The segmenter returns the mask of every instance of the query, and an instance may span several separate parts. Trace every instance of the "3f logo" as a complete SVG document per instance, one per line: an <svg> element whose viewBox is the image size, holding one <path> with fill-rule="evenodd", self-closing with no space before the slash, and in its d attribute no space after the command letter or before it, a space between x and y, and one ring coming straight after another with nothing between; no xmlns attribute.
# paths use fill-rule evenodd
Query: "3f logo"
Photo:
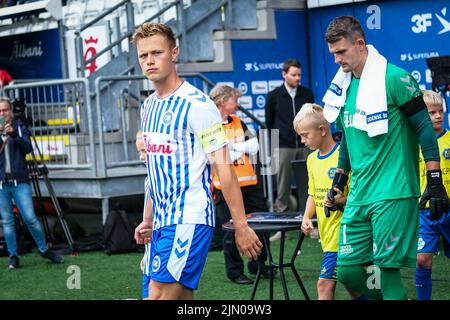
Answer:
<svg viewBox="0 0 450 320"><path fill-rule="evenodd" d="M432 13L425 13L423 14L416 14L412 16L411 21L416 24L412 27L412 31L415 33L427 32L427 27L431 27L432 23L431 21L432 17Z"/></svg>

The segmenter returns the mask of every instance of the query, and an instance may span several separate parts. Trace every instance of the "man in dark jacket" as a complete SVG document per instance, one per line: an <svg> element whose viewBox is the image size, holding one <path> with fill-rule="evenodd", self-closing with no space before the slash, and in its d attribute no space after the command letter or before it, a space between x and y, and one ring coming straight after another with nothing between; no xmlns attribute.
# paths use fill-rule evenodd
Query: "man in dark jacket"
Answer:
<svg viewBox="0 0 450 320"><path fill-rule="evenodd" d="M299 137L295 132L293 126L293 119L304 103L314 103L313 94L311 90L300 85L301 75L301 65L297 60L289 59L283 63L282 75L284 79L284 84L270 92L267 97L265 110L266 122L267 128L272 131L272 137L279 137L279 148L275 149L273 154L275 162L277 178L277 198L274 205L275 211L279 212L288 211L288 205L292 175L291 161L305 159L308 153L308 149L302 144ZM272 130L276 128L278 132Z"/></svg>
<svg viewBox="0 0 450 320"><path fill-rule="evenodd" d="M30 139L30 131L24 124L19 121L12 121L12 105L9 99L4 97L0 97L0 130L1 134L0 143L0 210L6 242L10 256L9 261L9 269L19 268L19 259L17 253L17 246L14 222L14 215L12 205L12 198L19 210L22 217L35 241L41 255L55 263L62 263L64 258L47 247L42 229L34 211L32 197L32 191L29 182L26 155L32 151L32 145Z"/></svg>

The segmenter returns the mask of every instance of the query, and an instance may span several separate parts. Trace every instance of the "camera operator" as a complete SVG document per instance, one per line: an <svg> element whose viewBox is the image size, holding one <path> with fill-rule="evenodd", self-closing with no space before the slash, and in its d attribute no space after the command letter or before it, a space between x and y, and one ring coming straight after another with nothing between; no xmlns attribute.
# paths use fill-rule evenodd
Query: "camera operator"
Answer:
<svg viewBox="0 0 450 320"><path fill-rule="evenodd" d="M27 126L20 121L13 121L12 109L13 105L9 99L5 97L0 97L0 130L1 134L0 145L0 212L3 223L4 233L10 257L9 260L9 269L19 268L19 262L14 222L14 214L12 208L12 198L19 210L22 217L35 241L41 256L50 260L54 263L62 263L64 258L47 247L42 229L34 211L32 197L32 191L29 182L29 176L27 166L26 155L32 151L32 145L30 139L30 132Z"/></svg>

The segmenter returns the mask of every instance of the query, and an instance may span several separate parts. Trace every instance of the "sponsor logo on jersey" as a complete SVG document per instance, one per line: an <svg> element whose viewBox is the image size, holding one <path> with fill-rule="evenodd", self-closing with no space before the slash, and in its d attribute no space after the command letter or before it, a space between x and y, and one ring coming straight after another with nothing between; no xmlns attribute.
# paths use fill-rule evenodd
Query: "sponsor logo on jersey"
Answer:
<svg viewBox="0 0 450 320"><path fill-rule="evenodd" d="M340 254L348 254L353 253L354 250L351 245L342 245L344 246L340 246Z"/></svg>
<svg viewBox="0 0 450 320"><path fill-rule="evenodd" d="M340 88L337 84L333 83L331 83L329 88L327 89L334 93L338 96L341 96L342 94L342 88Z"/></svg>
<svg viewBox="0 0 450 320"><path fill-rule="evenodd" d="M177 149L177 143L172 138L172 137L166 134L156 133L150 133L146 132L148 133L143 133L144 142L145 144L147 153L151 155L156 155L169 156L174 154Z"/></svg>
<svg viewBox="0 0 450 320"><path fill-rule="evenodd" d="M161 264L160 258L159 256L155 256L152 262L152 270L155 274L160 268Z"/></svg>

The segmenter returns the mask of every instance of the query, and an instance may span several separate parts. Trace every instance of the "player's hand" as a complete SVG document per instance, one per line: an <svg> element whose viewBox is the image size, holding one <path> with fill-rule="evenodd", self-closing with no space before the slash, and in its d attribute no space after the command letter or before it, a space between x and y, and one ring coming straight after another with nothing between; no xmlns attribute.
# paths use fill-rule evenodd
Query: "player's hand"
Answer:
<svg viewBox="0 0 450 320"><path fill-rule="evenodd" d="M335 172L334 178L332 183L332 187L329 189L325 198L324 207L326 217L330 217L330 211L343 210L343 204L339 203L342 198L344 197L343 192L348 180L348 174L341 172ZM345 201L346 203L346 198Z"/></svg>
<svg viewBox="0 0 450 320"><path fill-rule="evenodd" d="M331 208L336 205L341 206L345 206L347 199L347 198L344 194L340 189L335 187L334 189L333 187L333 197L331 200L329 197L325 197L324 205L327 207Z"/></svg>
<svg viewBox="0 0 450 320"><path fill-rule="evenodd" d="M240 254L246 256L250 260L256 260L260 254L262 249L263 245L256 234L253 229L251 229L247 224L247 226L235 230L235 236L236 244Z"/></svg>
<svg viewBox="0 0 450 320"><path fill-rule="evenodd" d="M306 235L308 235L314 228L313 224L310 218L305 216L304 215L301 226L301 231Z"/></svg>
<svg viewBox="0 0 450 320"><path fill-rule="evenodd" d="M427 186L420 200L419 207L422 211L425 207L427 202L429 201L430 215L431 220L436 220L440 218L444 213L448 212L450 207L449 203L449 199L445 188L443 184L442 174L441 170L427 170Z"/></svg>
<svg viewBox="0 0 450 320"><path fill-rule="evenodd" d="M138 244L145 244L151 242L152 230L152 226L147 223L148 222L142 221L135 229L134 238Z"/></svg>
<svg viewBox="0 0 450 320"><path fill-rule="evenodd" d="M143 238L143 242L144 244L151 243L152 239L152 232L153 232L152 228L144 228L146 229L142 229L139 231L142 238Z"/></svg>

